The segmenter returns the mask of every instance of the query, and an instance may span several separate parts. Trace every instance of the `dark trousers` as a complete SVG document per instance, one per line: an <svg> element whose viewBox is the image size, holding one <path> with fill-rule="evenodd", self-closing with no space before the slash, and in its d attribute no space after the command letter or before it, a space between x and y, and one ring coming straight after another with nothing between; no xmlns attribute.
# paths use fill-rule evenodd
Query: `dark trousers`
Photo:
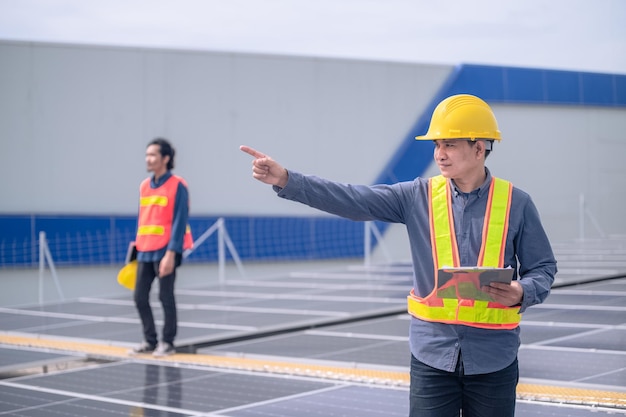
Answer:
<svg viewBox="0 0 626 417"><path fill-rule="evenodd" d="M519 379L518 363L517 359L508 367L494 373L475 375L464 375L463 368L460 358L455 372L447 372L430 367L411 356L410 385L410 417L486 417L513 417L515 412L516 387Z"/></svg>
<svg viewBox="0 0 626 417"><path fill-rule="evenodd" d="M144 339L146 342L154 346L157 344L158 340L153 313L150 303L150 293L153 282L158 275L159 267L159 262L138 262L136 283L134 293L134 301L142 323ZM168 343L173 344L177 331L177 314L176 303L174 295L174 286L176 275L176 267L171 274L157 279L159 283L159 299L163 308L164 322L161 341ZM176 254L176 265L180 265L180 255Z"/></svg>

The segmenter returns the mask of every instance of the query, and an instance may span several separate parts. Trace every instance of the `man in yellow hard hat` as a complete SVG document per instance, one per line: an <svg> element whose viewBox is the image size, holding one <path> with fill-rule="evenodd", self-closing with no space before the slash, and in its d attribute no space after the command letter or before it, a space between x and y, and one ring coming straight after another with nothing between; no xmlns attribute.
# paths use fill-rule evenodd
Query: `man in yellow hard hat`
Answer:
<svg viewBox="0 0 626 417"><path fill-rule="evenodd" d="M457 416L506 417L514 415L518 372L519 324L522 314L528 307L543 302L548 295L557 270L556 261L536 208L529 195L506 181L492 176L484 163L495 141L502 140L496 119L489 105L477 96L461 94L446 98L436 107L427 133L415 139L434 141L434 158L442 175L388 185L371 186L343 184L285 169L270 157L247 146L241 146L241 150L253 156L253 178L273 186L279 197L303 203L326 212L359 221L375 220L405 224L410 242L414 272L413 289L408 297L408 310L412 317L409 337L411 356L410 417L450 417ZM476 281L473 270L497 271L510 274L511 282ZM479 285L475 292L466 292L468 286Z"/></svg>

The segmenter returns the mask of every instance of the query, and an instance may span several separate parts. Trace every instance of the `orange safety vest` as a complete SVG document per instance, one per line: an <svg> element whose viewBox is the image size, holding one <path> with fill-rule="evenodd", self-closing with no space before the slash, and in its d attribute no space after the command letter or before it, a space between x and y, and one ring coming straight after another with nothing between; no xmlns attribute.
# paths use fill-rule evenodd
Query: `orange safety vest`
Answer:
<svg viewBox="0 0 626 417"><path fill-rule="evenodd" d="M186 183L180 176L172 175L164 184L157 188L153 189L150 185L150 178L145 179L140 186L140 204L138 220L138 229L135 244L138 251L153 251L161 249L167 246L170 241L176 195L179 183L183 183L186 187ZM193 241L189 225L187 224L183 242L183 250L193 248Z"/></svg>
<svg viewBox="0 0 626 417"><path fill-rule="evenodd" d="M413 316L422 320L452 324L458 324L489 329L515 329L522 319L518 307L508 307L496 302L485 299L464 299L457 294L456 298L439 297L449 284L438 285L438 270L444 266L460 267L460 260L454 227L449 181L441 175L429 179L429 211L431 242L435 273L435 286L432 292L425 298L416 297L413 289L408 297L408 312ZM508 227L512 186L510 182L493 177L490 187L482 235L482 242L477 266L502 268L504 264L504 256ZM456 282L459 287L468 283Z"/></svg>

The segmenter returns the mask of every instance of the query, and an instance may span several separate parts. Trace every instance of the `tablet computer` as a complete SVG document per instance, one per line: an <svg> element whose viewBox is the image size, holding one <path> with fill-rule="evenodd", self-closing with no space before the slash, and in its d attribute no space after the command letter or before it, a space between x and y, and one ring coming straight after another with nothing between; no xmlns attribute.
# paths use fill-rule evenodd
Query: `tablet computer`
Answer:
<svg viewBox="0 0 626 417"><path fill-rule="evenodd" d="M439 297L444 298L470 299L481 300L491 300L490 296L482 291L481 288L488 285L493 282L498 282L510 284L513 277L513 268L467 267L442 267L438 271L437 293Z"/></svg>
<svg viewBox="0 0 626 417"><path fill-rule="evenodd" d="M439 277L444 279L442 281L447 281L457 274L460 279L463 275L477 277L478 281L477 283L480 287L488 285L492 282L499 282L507 284L511 283L513 276L513 269L509 267L507 268L483 267L442 267L439 271Z"/></svg>

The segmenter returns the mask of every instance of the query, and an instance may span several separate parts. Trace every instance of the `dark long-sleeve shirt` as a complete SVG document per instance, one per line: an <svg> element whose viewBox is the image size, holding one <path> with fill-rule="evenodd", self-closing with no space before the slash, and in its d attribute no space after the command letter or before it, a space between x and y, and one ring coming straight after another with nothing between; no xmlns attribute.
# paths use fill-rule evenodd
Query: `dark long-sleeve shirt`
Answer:
<svg viewBox="0 0 626 417"><path fill-rule="evenodd" d="M187 187L181 182L179 182L176 194L170 240L167 246L158 250L137 253L137 260L141 262L149 262L160 261L164 256L166 251L169 250L182 254L183 252L183 240L188 222L189 208L189 196ZM150 187L154 189L163 185L173 174L169 171L161 177L155 183L154 176L150 179Z"/></svg>
<svg viewBox="0 0 626 417"><path fill-rule="evenodd" d="M370 186L343 184L289 170L289 179L285 188L274 187L280 197L306 204L320 210L354 220L363 221L377 220L405 224L409 238L414 272L413 284L417 297L425 297L433 291L435 282L430 236L428 186L428 179L422 178L390 185ZM496 330L429 322L412 317L409 338L411 353L420 361L432 367L450 372L454 371L461 351L465 374L480 374L498 371L511 364L516 358L520 343L519 327L513 330ZM520 313L535 304L543 302L548 295L557 270L554 255L535 206L528 194L514 186L505 252L505 266L511 266L515 271L514 279L518 279L524 291ZM469 193L463 193L453 185L452 194L453 213L461 266L476 266L482 241L483 223L492 175L486 168L487 178L479 188Z"/></svg>

